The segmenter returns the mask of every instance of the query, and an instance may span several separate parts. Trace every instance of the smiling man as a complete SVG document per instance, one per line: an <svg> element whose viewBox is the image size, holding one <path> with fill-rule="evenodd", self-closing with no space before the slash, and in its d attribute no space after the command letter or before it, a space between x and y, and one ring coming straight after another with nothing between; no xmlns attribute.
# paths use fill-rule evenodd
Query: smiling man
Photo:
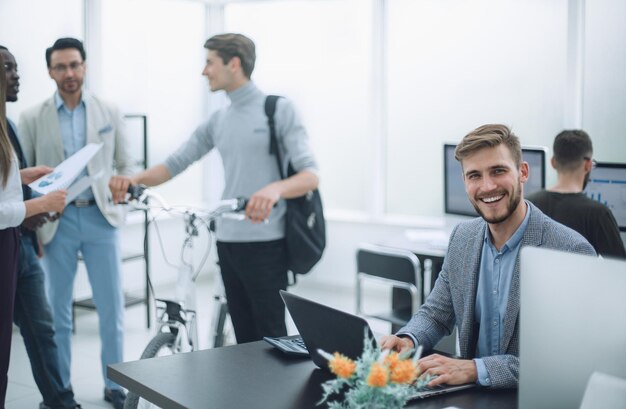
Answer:
<svg viewBox="0 0 626 409"><path fill-rule="evenodd" d="M99 143L103 145L77 179L88 175L93 178L90 187L78 195L65 209L59 220L48 223L38 230L38 235L44 246L43 264L46 275L48 294L54 317L55 339L58 346L58 362L63 387L70 385L73 286L76 273L79 251L85 263L99 320L99 327L102 344L101 367L105 385L104 398L117 409L123 409L125 396L121 387L106 377L107 365L123 361L123 320L124 304L121 279L121 265L118 228L124 221L124 209L111 203L108 181L112 174L131 174L134 166L128 150L122 117L115 107L83 89L83 83L87 70L85 50L81 41L73 38L60 38L45 52L48 74L58 87L54 95L21 115L19 126L20 139L26 160L32 165L43 164L56 166L89 143Z"/></svg>
<svg viewBox="0 0 626 409"><path fill-rule="evenodd" d="M481 386L497 388L517 388L519 368L519 249L525 246L543 247L595 256L594 248L579 234L545 216L538 208L523 199L523 187L529 176L529 165L523 161L519 139L505 125L482 125L465 136L455 151L455 158L461 162L466 190L469 199L481 217L459 224L452 232L445 261L434 288L424 304L410 322L395 335L383 337L380 345L384 348L405 350L421 345L427 350L432 349L441 338L451 333L456 324L458 328L461 359L454 359L435 354L422 358L419 362L420 369L427 374L436 376L429 386L444 384L454 385L474 382Z"/></svg>

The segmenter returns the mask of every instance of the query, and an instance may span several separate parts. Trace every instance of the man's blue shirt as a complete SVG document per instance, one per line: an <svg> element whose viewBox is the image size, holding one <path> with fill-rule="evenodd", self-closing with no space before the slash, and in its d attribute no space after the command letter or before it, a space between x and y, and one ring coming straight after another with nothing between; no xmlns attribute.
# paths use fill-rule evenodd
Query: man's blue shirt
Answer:
<svg viewBox="0 0 626 409"><path fill-rule="evenodd" d="M489 228L485 229L484 241L482 249L474 316L475 322L480 324L476 353L479 358L475 359L479 384L486 386L492 385L484 363L480 357L492 356L502 354L501 347L501 341L504 329L504 320L508 303L514 268L521 245L521 241L527 227L530 213L527 206L525 218L517 230L499 251L495 247L492 242Z"/></svg>
<svg viewBox="0 0 626 409"><path fill-rule="evenodd" d="M58 92L56 92L54 97L57 110L60 128L60 132L64 149L64 154L66 159L76 153L86 145L86 109L85 104L81 97L79 104L72 110L68 109ZM89 200L95 198L90 187L78 195L77 199L84 199ZM83 177L88 175L86 167L78 176L75 180L79 180Z"/></svg>

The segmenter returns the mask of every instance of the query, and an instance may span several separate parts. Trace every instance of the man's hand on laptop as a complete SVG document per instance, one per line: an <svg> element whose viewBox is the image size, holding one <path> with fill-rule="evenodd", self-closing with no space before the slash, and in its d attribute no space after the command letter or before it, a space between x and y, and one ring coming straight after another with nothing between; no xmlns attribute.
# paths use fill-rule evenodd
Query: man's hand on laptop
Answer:
<svg viewBox="0 0 626 409"><path fill-rule="evenodd" d="M469 383L475 383L477 379L477 370L474 360L466 360L449 358L438 354L433 354L423 358L418 361L419 369L422 375L432 375L437 377L428 384L428 387L434 387L442 384L453 385L457 385Z"/></svg>
<svg viewBox="0 0 626 409"><path fill-rule="evenodd" d="M408 350L414 349L415 345L410 337L399 337L395 335L388 335L382 337L379 342L381 349L390 349L398 352L402 352Z"/></svg>

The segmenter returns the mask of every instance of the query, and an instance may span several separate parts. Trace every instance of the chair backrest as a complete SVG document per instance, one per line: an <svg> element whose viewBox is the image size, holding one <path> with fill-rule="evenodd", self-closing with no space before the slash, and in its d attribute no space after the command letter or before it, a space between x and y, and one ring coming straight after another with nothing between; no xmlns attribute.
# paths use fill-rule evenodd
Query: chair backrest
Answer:
<svg viewBox="0 0 626 409"><path fill-rule="evenodd" d="M411 251L370 244L361 244L357 251L356 309L357 313L363 316L375 318L390 322L392 326L392 333L404 326L422 303L422 279L419 259ZM376 314L366 312L364 307L363 282L374 280L392 288L392 303L390 310Z"/></svg>
<svg viewBox="0 0 626 409"><path fill-rule="evenodd" d="M379 277L384 279L396 281L415 285L421 293L422 282L420 274L421 272L419 259L411 252L407 250L392 248L370 244L361 244L357 251L357 272Z"/></svg>

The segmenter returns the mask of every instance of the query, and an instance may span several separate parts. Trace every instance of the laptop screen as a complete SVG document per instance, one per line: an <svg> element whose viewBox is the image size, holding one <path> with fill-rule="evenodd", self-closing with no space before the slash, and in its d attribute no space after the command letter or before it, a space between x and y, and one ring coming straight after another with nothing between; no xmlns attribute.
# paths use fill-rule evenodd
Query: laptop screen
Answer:
<svg viewBox="0 0 626 409"><path fill-rule="evenodd" d="M363 353L363 342L366 331L369 337L376 342L373 334L367 322L362 318L315 302L285 291L281 291L281 296L307 348L314 363L321 368L328 369L327 362L316 350L321 349L329 353L339 352L353 359L357 359Z"/></svg>

